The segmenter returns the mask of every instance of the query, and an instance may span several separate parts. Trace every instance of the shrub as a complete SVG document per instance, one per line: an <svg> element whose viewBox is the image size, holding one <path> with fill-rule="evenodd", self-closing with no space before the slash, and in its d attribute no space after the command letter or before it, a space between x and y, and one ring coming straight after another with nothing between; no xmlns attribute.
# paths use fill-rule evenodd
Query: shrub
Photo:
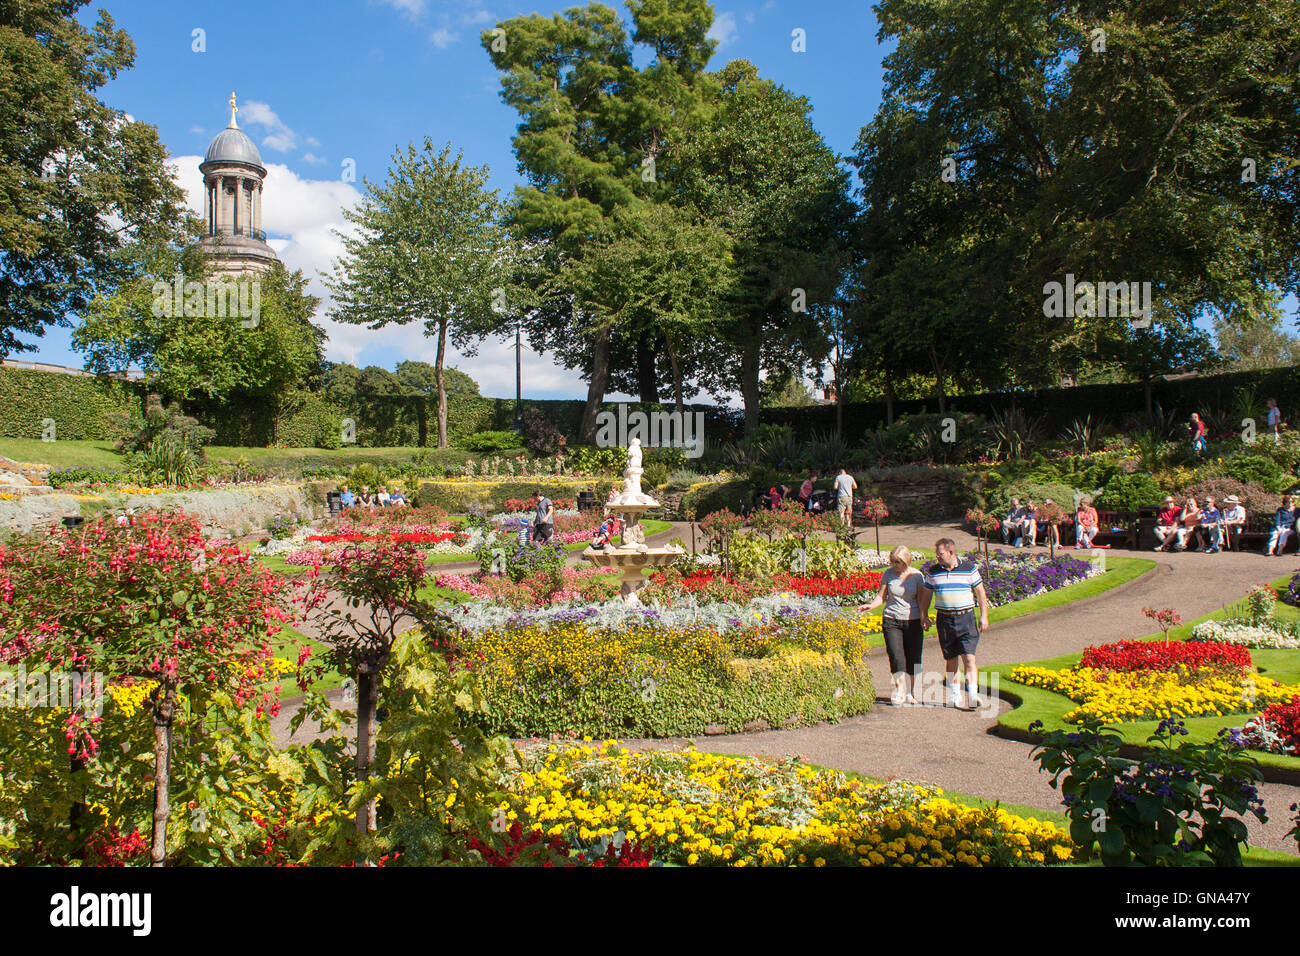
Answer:
<svg viewBox="0 0 1300 956"><path fill-rule="evenodd" d="M1183 742L1175 746L1172 740L1188 733L1182 721L1164 720L1147 742L1156 744L1155 753L1136 762L1120 757L1122 737L1107 730L1101 720L1085 719L1081 732L1054 731L1031 753L1042 771L1052 774L1051 786L1060 787L1070 820L1070 833L1084 861L1098 854L1105 866L1241 866L1240 846L1248 837L1246 825L1230 815L1250 813L1264 821L1264 808L1254 784L1262 778L1256 762L1221 739L1202 745ZM1035 720L1030 731L1042 726Z"/></svg>
<svg viewBox="0 0 1300 956"><path fill-rule="evenodd" d="M1213 496L1221 508L1225 499L1230 495L1238 495L1250 515L1272 513L1280 504L1280 495L1269 490L1257 483L1243 483L1233 478L1225 477L1205 477L1179 490L1176 497L1181 500L1188 496L1193 497L1199 502L1203 502L1207 496Z"/></svg>
<svg viewBox="0 0 1300 956"><path fill-rule="evenodd" d="M521 440L519 435L513 431L500 430L502 431L480 431L460 441L459 446L467 450L478 452L498 452L519 449Z"/></svg>
<svg viewBox="0 0 1300 956"><path fill-rule="evenodd" d="M651 462L644 465L643 482L645 487L650 488L656 488L667 483L669 476L668 466L664 464L655 462Z"/></svg>
<svg viewBox="0 0 1300 956"><path fill-rule="evenodd" d="M1025 481L1017 481L1005 485L989 495L989 511L996 515L1002 515L1008 510L1010 497L1017 496L1024 503L1031 499L1040 507L1049 496L1058 505L1066 509L1073 510L1077 489L1066 485Z"/></svg>
<svg viewBox="0 0 1300 956"><path fill-rule="evenodd" d="M688 489L693 485L703 480L703 476L698 473L687 468L679 468L672 471L667 480L669 488L673 490L681 490Z"/></svg>
<svg viewBox="0 0 1300 956"><path fill-rule="evenodd" d="M564 435L549 417L536 407L527 407L524 412L523 419L525 435L525 446L532 454L545 457L555 455L565 444Z"/></svg>
<svg viewBox="0 0 1300 956"><path fill-rule="evenodd" d="M1223 474L1244 484L1251 483L1260 485L1272 492L1279 493L1287 491L1296 483L1295 479L1273 460L1256 455L1235 455L1225 460L1220 467Z"/></svg>
<svg viewBox="0 0 1300 956"><path fill-rule="evenodd" d="M1117 473L1109 480L1098 503L1105 509L1121 511L1135 511L1141 507L1156 505L1162 500L1163 494L1158 484L1150 475L1142 472L1136 472L1132 474Z"/></svg>
<svg viewBox="0 0 1300 956"><path fill-rule="evenodd" d="M582 445L572 449L565 460L567 469L577 474L608 475L620 474L626 466L626 451L621 448L600 448L593 446Z"/></svg>

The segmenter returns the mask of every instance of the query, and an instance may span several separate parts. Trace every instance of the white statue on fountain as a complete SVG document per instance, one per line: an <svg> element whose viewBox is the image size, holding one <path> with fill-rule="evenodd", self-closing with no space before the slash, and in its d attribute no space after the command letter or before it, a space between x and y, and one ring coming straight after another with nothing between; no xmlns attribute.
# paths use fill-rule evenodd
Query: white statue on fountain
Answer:
<svg viewBox="0 0 1300 956"><path fill-rule="evenodd" d="M658 507L658 502L643 492L641 486L641 477L644 470L642 466L642 452L640 439L634 437L629 442L626 468L624 472L624 489L615 503L623 505L643 505L649 507Z"/></svg>

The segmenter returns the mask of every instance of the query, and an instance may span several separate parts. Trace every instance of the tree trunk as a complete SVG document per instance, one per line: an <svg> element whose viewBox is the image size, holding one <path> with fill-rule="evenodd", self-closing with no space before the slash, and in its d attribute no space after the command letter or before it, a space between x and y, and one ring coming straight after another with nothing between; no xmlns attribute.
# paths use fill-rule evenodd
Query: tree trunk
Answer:
<svg viewBox="0 0 1300 956"><path fill-rule="evenodd" d="M685 412L684 401L684 391L679 359L672 343L670 336L665 335L665 344L672 372L674 393L677 412Z"/></svg>
<svg viewBox="0 0 1300 956"><path fill-rule="evenodd" d="M885 379L886 424L891 427L894 423L894 392L892 376L886 369Z"/></svg>
<svg viewBox="0 0 1300 956"><path fill-rule="evenodd" d="M435 370L438 401L437 411L438 423L438 448L448 448L447 435L447 403L444 376L444 368L447 340L447 319L442 319L439 323L439 329Z"/></svg>
<svg viewBox="0 0 1300 956"><path fill-rule="evenodd" d="M368 780L375 756L375 739L378 692L378 679L367 664L361 664L357 671L357 728L356 775L358 782ZM377 829L376 802L373 797L357 810L354 827L357 834L362 835Z"/></svg>
<svg viewBox="0 0 1300 956"><path fill-rule="evenodd" d="M594 343L592 372L587 401L580 424L580 442L594 445L597 431L597 416L601 409L606 391L609 375L610 329L608 325L604 325L597 331Z"/></svg>
<svg viewBox="0 0 1300 956"><path fill-rule="evenodd" d="M842 440L843 434L843 404L844 402L841 378L838 368L836 368L835 375L836 403L836 438Z"/></svg>
<svg viewBox="0 0 1300 956"><path fill-rule="evenodd" d="M172 746L172 729L175 707L175 685L169 678L156 693L154 706L155 750L154 794L154 806L151 848L151 867L166 867L166 855L167 831L170 814L169 789Z"/></svg>
<svg viewBox="0 0 1300 956"><path fill-rule="evenodd" d="M936 383L935 388L938 401L938 410L941 415L946 413L946 397L944 385L944 377L941 371L936 368Z"/></svg>
<svg viewBox="0 0 1300 956"><path fill-rule="evenodd" d="M761 401L759 389L760 352L758 334L749 337L743 345L741 360L741 391L745 409L745 434L752 434L760 423Z"/></svg>
<svg viewBox="0 0 1300 956"><path fill-rule="evenodd" d="M1144 383L1144 392L1147 420L1149 425L1155 425L1155 420L1153 402L1153 385L1152 380L1148 379Z"/></svg>
<svg viewBox="0 0 1300 956"><path fill-rule="evenodd" d="M655 354L649 341L644 337L637 341L635 349L635 357L637 374L638 392L641 403L658 403L659 399L655 363Z"/></svg>

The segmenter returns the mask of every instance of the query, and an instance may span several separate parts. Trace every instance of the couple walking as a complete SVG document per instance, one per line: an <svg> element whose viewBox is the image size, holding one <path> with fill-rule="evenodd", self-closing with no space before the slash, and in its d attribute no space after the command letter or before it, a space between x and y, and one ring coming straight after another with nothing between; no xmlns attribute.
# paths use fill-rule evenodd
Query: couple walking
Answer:
<svg viewBox="0 0 1300 956"><path fill-rule="evenodd" d="M915 684L921 665L923 633L935 624L946 668L947 706L963 708L962 694L958 682L958 667L965 673L965 709L975 709L982 705L978 693L976 651L981 631L988 629L988 598L976 563L959 559L953 539L943 538L935 542L936 564L927 572L911 567L912 555L907 547L899 546L890 551L890 566L882 576L880 591L874 601L860 609L868 612L884 605L883 628L893 681L891 705L916 705ZM935 608L935 620L928 616L931 602ZM978 629L974 610L978 604L979 612Z"/></svg>

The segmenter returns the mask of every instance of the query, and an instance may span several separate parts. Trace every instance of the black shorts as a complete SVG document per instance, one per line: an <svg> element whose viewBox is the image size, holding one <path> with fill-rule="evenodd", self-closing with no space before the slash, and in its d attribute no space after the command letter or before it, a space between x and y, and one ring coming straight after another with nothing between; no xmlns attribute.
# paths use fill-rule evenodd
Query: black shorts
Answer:
<svg viewBox="0 0 1300 956"><path fill-rule="evenodd" d="M974 609L952 614L936 612L936 627L942 654L946 662L965 654L975 655L980 635L976 625Z"/></svg>

